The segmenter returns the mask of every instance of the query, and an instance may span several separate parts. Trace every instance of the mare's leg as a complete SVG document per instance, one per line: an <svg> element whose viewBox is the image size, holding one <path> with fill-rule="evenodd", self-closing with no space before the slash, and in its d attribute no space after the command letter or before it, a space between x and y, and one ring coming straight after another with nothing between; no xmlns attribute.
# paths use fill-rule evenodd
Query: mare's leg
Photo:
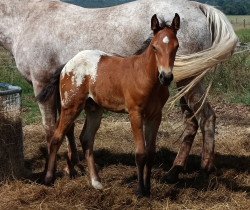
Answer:
<svg viewBox="0 0 250 210"><path fill-rule="evenodd" d="M146 147L148 154L147 161L144 170L144 182L146 194L146 196L150 196L150 187L151 189L150 181L152 165L154 158L156 150L156 138L159 127L161 122L162 115L161 111L158 115L156 115L154 119L149 120L145 122L145 133Z"/></svg>
<svg viewBox="0 0 250 210"><path fill-rule="evenodd" d="M181 171L185 170L187 159L189 153L198 128L200 126L202 132L203 138L203 144L202 157L201 168L207 172L211 172L214 168L214 144L215 122L216 118L215 113L208 101L205 102L202 108L196 116L192 121L185 121L188 119L198 110L202 103L204 94L204 90L201 82L200 82L186 94L184 98L181 99L181 106L184 117L185 123L184 128L185 130L182 137L182 143L179 151L172 167L168 173L162 178L168 182L176 182L178 179L178 175ZM187 83L178 83L177 86L180 87Z"/></svg>
<svg viewBox="0 0 250 210"><path fill-rule="evenodd" d="M138 180L136 192L136 196L139 198L146 196L146 193L144 183L144 177L143 173L144 169L147 159L147 152L145 146L144 138L143 134L143 130L142 117L140 112L141 111L133 109L135 110L130 110L129 113L131 124L133 135L135 143L135 149L136 147L135 153L135 157L137 168Z"/></svg>
<svg viewBox="0 0 250 210"><path fill-rule="evenodd" d="M99 107L96 103L95 107L95 111L92 111L90 106L85 106L86 119L85 122L83 129L80 136L80 139L85 157L86 161L87 161L91 180L92 184L95 189L102 189L103 187L95 165L93 153L93 149L94 139L96 133L100 126L102 116L103 112L103 108Z"/></svg>
<svg viewBox="0 0 250 210"><path fill-rule="evenodd" d="M55 124L56 120L55 117L56 111L54 95L48 100L48 101L41 104L41 103L38 104L39 106L42 117L42 119L45 135L45 140L47 144L47 149L49 149L49 142L53 135L55 128ZM41 92L44 86L45 85L37 81L34 81L32 82L35 95L36 96ZM48 154L46 157L46 163L44 172L46 173L47 169L48 159Z"/></svg>
<svg viewBox="0 0 250 210"><path fill-rule="evenodd" d="M78 100L82 102L76 103L72 102L71 104L66 107L62 107L61 114L57 123L57 129L56 129L52 138L49 143L49 151L48 149L49 156L48 167L45 179L45 184L50 184L53 182L55 170L56 156L56 154L66 134L69 130L74 122L74 121L79 115L83 109L84 108L85 100Z"/></svg>

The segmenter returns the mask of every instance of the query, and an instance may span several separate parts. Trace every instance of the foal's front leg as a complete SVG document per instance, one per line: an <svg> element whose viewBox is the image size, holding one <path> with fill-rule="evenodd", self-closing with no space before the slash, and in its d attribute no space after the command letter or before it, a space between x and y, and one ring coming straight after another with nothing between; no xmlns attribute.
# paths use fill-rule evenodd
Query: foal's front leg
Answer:
<svg viewBox="0 0 250 210"><path fill-rule="evenodd" d="M135 158L137 167L138 181L136 192L136 196L139 198L146 196L145 188L144 183L143 173L144 169L147 159L147 153L145 147L144 139L143 134L143 126L141 112L138 110L130 110L129 113L131 124L133 135L134 138L136 151L135 152Z"/></svg>
<svg viewBox="0 0 250 210"><path fill-rule="evenodd" d="M148 153L147 160L145 167L144 176L144 182L145 186L146 196L150 196L150 190L151 186L150 181L151 175L151 171L156 150L156 138L161 121L162 116L162 112L160 112L152 119L146 121L145 124L145 132L146 148Z"/></svg>

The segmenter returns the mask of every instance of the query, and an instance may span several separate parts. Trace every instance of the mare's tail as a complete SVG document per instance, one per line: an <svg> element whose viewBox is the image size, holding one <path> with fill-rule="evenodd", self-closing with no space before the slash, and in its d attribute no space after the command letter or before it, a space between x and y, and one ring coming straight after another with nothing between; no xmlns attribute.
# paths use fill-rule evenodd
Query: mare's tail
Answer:
<svg viewBox="0 0 250 210"><path fill-rule="evenodd" d="M209 5L203 4L196 2L190 2L191 4L195 4L204 14L207 18L207 23L209 27L211 38L212 46L209 48L200 52L186 55L177 55L175 60L174 69L173 67L174 81L177 82L191 77L195 77L193 80L174 96L169 99L170 100L169 105L170 103L169 110L170 110L174 107L175 103L189 91L193 87L201 80L203 79L205 75L210 69L223 61L229 60L232 56L234 50L238 41L238 38L235 33L232 26L225 15L220 11ZM210 89L213 80L211 80L207 90L201 106L203 105ZM193 115L195 116L200 109Z"/></svg>
<svg viewBox="0 0 250 210"><path fill-rule="evenodd" d="M59 93L59 84L61 71L62 71L65 65L62 66L56 70L56 71L51 77L49 81L45 86L41 92L36 96L36 100L41 103L48 101L55 92L56 90L56 95L58 91Z"/></svg>
<svg viewBox="0 0 250 210"><path fill-rule="evenodd" d="M236 45L238 41L238 38L235 33L232 26L226 16L220 11L209 5L203 4L196 2L192 2L190 3L197 5L207 18L207 22L211 35L212 46L205 50L201 51L197 53L186 55L180 55L176 56L175 65L173 71L175 81L179 81L187 78L199 75L206 72L206 70L218 64L223 61L229 60L231 57Z"/></svg>

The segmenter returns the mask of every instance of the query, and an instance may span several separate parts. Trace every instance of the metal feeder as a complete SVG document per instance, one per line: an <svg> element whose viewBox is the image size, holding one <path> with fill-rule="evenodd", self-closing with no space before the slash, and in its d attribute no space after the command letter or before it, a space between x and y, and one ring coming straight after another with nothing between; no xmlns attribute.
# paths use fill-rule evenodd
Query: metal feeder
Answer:
<svg viewBox="0 0 250 210"><path fill-rule="evenodd" d="M4 84L0 83L0 182L9 179L16 178L21 176L24 170L23 140L22 121L22 115L21 117L22 112L21 95L22 91L20 87L9 85L11 84Z"/></svg>

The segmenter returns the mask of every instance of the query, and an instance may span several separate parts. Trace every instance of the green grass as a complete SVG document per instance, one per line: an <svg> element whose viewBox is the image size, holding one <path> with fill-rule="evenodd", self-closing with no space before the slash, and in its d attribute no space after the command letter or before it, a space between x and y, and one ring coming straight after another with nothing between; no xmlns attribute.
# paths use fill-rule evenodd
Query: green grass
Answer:
<svg viewBox="0 0 250 210"><path fill-rule="evenodd" d="M218 96L225 101L233 103L242 103L246 105L250 105L250 64L249 66L250 60L250 53L244 53L233 56L230 61L225 62L218 66L214 82L213 82L210 94L212 98ZM212 76L210 72L205 78L205 83L207 86Z"/></svg>
<svg viewBox="0 0 250 210"><path fill-rule="evenodd" d="M250 29L243 29L236 31L236 35L238 36L240 41L243 43L250 43Z"/></svg>

